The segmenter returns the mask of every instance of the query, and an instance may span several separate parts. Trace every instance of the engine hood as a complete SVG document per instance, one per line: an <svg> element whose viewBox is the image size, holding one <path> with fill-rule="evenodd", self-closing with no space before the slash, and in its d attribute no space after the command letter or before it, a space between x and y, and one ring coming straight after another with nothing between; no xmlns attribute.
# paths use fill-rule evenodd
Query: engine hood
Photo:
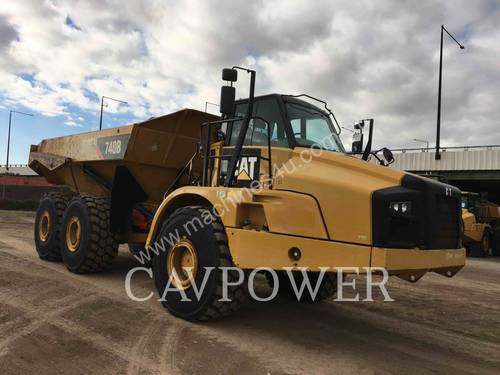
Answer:
<svg viewBox="0 0 500 375"><path fill-rule="evenodd" d="M372 193L377 190L401 185L401 181L405 173L401 171L369 163L347 155L338 153L305 148L295 148L292 153L290 159L283 164L276 176L275 189L288 190L311 195L318 201L329 236L331 240L370 245L372 241Z"/></svg>

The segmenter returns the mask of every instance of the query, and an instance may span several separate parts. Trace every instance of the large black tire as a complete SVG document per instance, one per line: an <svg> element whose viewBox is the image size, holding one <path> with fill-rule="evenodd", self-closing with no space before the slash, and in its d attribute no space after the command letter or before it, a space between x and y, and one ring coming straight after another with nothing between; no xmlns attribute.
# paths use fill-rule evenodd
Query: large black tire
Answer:
<svg viewBox="0 0 500 375"><path fill-rule="evenodd" d="M296 301L302 303L314 303L323 301L327 299L331 299L336 296L338 283L337 280L337 274L330 272L325 273L322 280L317 294L313 297L306 286L300 298L296 294L289 276L286 271L276 271L279 284L278 295L283 298ZM296 287L299 288L302 284L304 277L301 271L292 271L293 278L294 278ZM307 275L313 288L316 286L320 273L316 272L308 271ZM270 274L266 272L266 278L270 287L274 288L274 280Z"/></svg>
<svg viewBox="0 0 500 375"><path fill-rule="evenodd" d="M222 221L207 208L199 207L185 207L176 210L163 224L155 240L157 244L161 244L163 237L166 251L161 251L153 257L152 266L155 283L163 305L172 315L191 321L203 321L215 319L230 315L240 308L247 295L246 285L244 281L237 286L228 286L228 302L219 301L222 297L222 272L221 267L234 267L228 245L228 241ZM207 279L206 285L200 299L196 297L193 287L189 285L183 289L186 295L192 301L182 301L182 294L177 290L165 292L170 275L168 271L167 260L172 251L176 251L181 243L187 243L195 253L197 266L194 281L199 289L207 271L205 267L214 267ZM228 279L230 283L238 281L239 275L236 270L228 271ZM190 228L188 223L197 223L199 229L195 231ZM171 284L168 288L175 288Z"/></svg>
<svg viewBox="0 0 500 375"><path fill-rule="evenodd" d="M470 256L475 257L486 257L490 255L492 251L491 246L491 235L489 230L485 230L482 237L481 241L472 243L468 246Z"/></svg>
<svg viewBox="0 0 500 375"><path fill-rule="evenodd" d="M61 261L60 233L63 214L70 198L69 196L56 192L51 192L46 194L41 198L40 203L35 216L34 235L36 250L40 258L47 261Z"/></svg>
<svg viewBox="0 0 500 375"><path fill-rule="evenodd" d="M63 222L61 232L61 251L63 260L66 266L71 272L80 273L93 273L105 270L111 265L118 253L119 240L118 236L110 231L110 204L108 199L88 196L80 196L72 199L69 203L63 217ZM79 235L75 238L73 229L76 225Z"/></svg>
<svg viewBox="0 0 500 375"><path fill-rule="evenodd" d="M493 256L500 256L500 225L498 226L497 226L492 230L491 243L492 250L491 251Z"/></svg>

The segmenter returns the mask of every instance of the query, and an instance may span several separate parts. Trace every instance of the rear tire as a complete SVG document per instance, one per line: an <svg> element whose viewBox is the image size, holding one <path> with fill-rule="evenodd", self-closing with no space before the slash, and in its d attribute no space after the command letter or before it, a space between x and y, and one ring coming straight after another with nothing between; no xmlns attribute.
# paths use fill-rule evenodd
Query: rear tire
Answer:
<svg viewBox="0 0 500 375"><path fill-rule="evenodd" d="M68 205L64 214L61 232L61 241L62 257L66 266L71 272L80 273L93 273L102 271L109 268L118 253L119 240L118 236L110 232L110 204L108 199L88 196L83 196L72 199Z"/></svg>
<svg viewBox="0 0 500 375"><path fill-rule="evenodd" d="M70 197L57 192L51 192L46 194L41 198L40 203L35 216L34 235L35 243L37 252L40 258L47 261L61 261L60 230L61 230L62 218Z"/></svg>
<svg viewBox="0 0 500 375"><path fill-rule="evenodd" d="M276 271L277 275L278 275L279 287L278 293L280 297L302 303L317 303L334 297L337 292L337 274L330 272L325 273L322 280L317 294L313 298L306 286L300 298L297 296L292 285L292 282L286 271ZM301 271L292 271L292 272L296 287L299 289L304 278ZM307 275L313 288L316 286L320 273L318 272L307 271ZM274 284L274 280L270 274L266 272L266 278L270 287L273 288Z"/></svg>
<svg viewBox="0 0 500 375"><path fill-rule="evenodd" d="M165 221L156 239L157 244L164 244L166 251L161 251L153 258L152 266L156 288L160 296L162 305L173 315L189 321L203 321L215 319L230 315L240 308L246 297L246 286L244 282L237 285L228 285L228 302L222 302L222 271L220 267L234 267L228 246L228 241L224 227L219 217L215 216L208 208L196 207L185 207L177 210ZM188 256L188 264L193 264L193 277L197 287L200 288L207 271L206 267L212 267L200 299L197 298L190 282L185 280L187 275L183 275L185 283L178 285L168 284L172 271L169 274L170 265L175 263L169 262L182 247L188 250L183 250ZM229 283L238 281L239 274L236 270L232 270L227 273ZM180 287L191 301L182 301L182 293L178 292ZM199 229L194 232L188 223L194 223ZM177 268L174 268L179 276L182 271L178 272ZM168 285L170 290L165 291Z"/></svg>

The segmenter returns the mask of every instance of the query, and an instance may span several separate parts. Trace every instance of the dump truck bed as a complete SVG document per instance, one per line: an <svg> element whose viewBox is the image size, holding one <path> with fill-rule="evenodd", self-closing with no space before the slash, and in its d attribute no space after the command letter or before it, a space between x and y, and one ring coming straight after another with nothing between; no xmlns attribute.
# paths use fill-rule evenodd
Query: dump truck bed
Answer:
<svg viewBox="0 0 500 375"><path fill-rule="evenodd" d="M186 165L197 150L201 126L204 122L216 120L217 116L191 109L184 109L177 112L135 124L108 129L43 140L40 144L31 146L29 161L29 166L53 184L67 186L75 192L96 196L109 197L113 188L117 170L124 171L132 176L147 196L143 204L153 212L161 201L165 192L174 181L180 170ZM201 172L201 160L194 160L193 172Z"/></svg>

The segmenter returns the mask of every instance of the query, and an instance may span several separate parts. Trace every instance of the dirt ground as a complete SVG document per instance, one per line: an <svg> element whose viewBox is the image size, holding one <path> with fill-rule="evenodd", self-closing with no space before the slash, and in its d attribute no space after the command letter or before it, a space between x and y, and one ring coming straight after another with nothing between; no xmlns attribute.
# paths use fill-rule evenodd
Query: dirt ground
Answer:
<svg viewBox="0 0 500 375"><path fill-rule="evenodd" d="M0 374L115 373L138 374L341 374L409 373L500 374L500 258L471 259L464 270L451 280L431 273L414 285L395 278L389 280L388 289L395 302L327 302L314 305L304 305L278 300L268 303L248 302L238 314L223 320L201 324L188 323L170 316L154 299L143 303L134 302L127 298L124 287L124 277L128 270L137 264L126 248L122 249L112 270L104 274L85 276L70 274L61 263L42 262L36 255L32 238L33 214L2 211L0 215ZM145 274L134 276L133 290L136 295L147 296L153 289L153 281ZM356 280L362 285L364 278L360 277Z"/></svg>

